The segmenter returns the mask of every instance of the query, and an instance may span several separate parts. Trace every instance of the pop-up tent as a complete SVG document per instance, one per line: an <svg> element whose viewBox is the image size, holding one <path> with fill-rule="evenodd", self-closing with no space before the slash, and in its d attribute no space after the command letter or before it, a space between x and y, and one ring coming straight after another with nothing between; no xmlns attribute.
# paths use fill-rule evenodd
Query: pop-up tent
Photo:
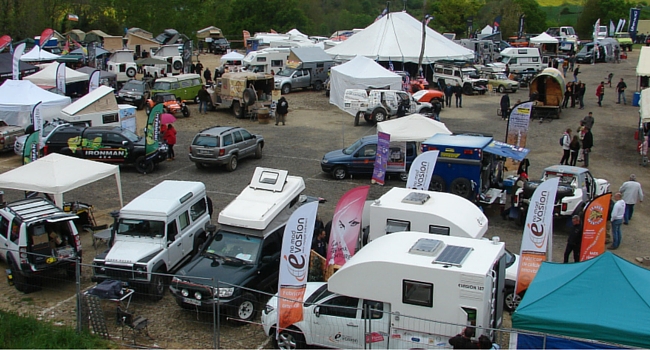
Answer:
<svg viewBox="0 0 650 350"><path fill-rule="evenodd" d="M446 134L451 135L452 133L443 123L424 116L420 114L412 114L404 117L377 123L377 132L382 132L390 134L390 142L400 142L407 141L422 142L437 134Z"/></svg>
<svg viewBox="0 0 650 350"><path fill-rule="evenodd" d="M13 68L13 55L7 52L8 53L0 53L0 82L12 78ZM39 68L35 66L25 62L20 61L19 65L20 73L22 77L37 72Z"/></svg>
<svg viewBox="0 0 650 350"><path fill-rule="evenodd" d="M543 33L539 35L531 38L529 39L530 43L537 44L557 44L559 41L555 38L546 33Z"/></svg>
<svg viewBox="0 0 650 350"><path fill-rule="evenodd" d="M386 69L371 59L363 56L356 56L355 58L343 64L331 68L330 83L330 103L344 110L344 97L346 89L388 88L394 90L401 90L402 78L397 74Z"/></svg>
<svg viewBox="0 0 650 350"><path fill-rule="evenodd" d="M34 106L41 101L40 109L42 117L44 121L50 121L59 117L62 109L71 103L70 97L59 95L45 90L35 85L31 82L27 80L6 80L0 87L0 118L11 125L17 125L25 127L31 124L31 113Z"/></svg>
<svg viewBox="0 0 650 350"><path fill-rule="evenodd" d="M634 265L608 251L596 258L575 264L543 263L512 317L513 328L517 329L606 342L630 346L636 348L648 348L650 336L650 294L647 289L650 284L650 270ZM524 336L520 334L518 338L518 348L537 348L533 336ZM579 342L563 346L563 348L584 348ZM548 343L554 340L547 337L546 348L561 348ZM568 339L561 339L566 343Z"/></svg>
<svg viewBox="0 0 650 350"><path fill-rule="evenodd" d="M56 86L56 73L59 63L55 62L47 65L40 71L24 78L24 80L28 80L38 85ZM89 75L66 67L66 83L69 84L79 82L87 82L89 79Z"/></svg>
<svg viewBox="0 0 650 350"><path fill-rule="evenodd" d="M20 58L21 61L32 62L51 61L55 60L61 56L40 49L39 45L36 45L28 52L22 55Z"/></svg>
<svg viewBox="0 0 650 350"><path fill-rule="evenodd" d="M340 44L326 51L336 61L349 61L357 55L365 56L373 60L412 63L418 63L421 49L422 33L422 23L405 12L393 12L384 16L360 32L355 34ZM425 48L422 63L429 64L441 59L462 60L470 60L474 58L474 52L448 39L441 34L426 26L426 32Z"/></svg>
<svg viewBox="0 0 650 350"><path fill-rule="evenodd" d="M77 188L113 175L115 177L121 208L123 203L119 166L71 157L55 153L52 153L42 158L12 170L0 174L0 188L39 192L54 195L56 206L63 207L63 194Z"/></svg>

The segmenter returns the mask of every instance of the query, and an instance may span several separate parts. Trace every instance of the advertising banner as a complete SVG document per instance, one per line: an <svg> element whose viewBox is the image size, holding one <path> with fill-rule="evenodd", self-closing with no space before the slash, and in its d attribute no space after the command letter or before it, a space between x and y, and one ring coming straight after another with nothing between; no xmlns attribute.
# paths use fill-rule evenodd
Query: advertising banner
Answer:
<svg viewBox="0 0 650 350"><path fill-rule="evenodd" d="M38 159L39 151L39 137L38 132L34 132L29 135L25 141L23 151L23 165L27 164Z"/></svg>
<svg viewBox="0 0 650 350"><path fill-rule="evenodd" d="M428 190L439 153L438 149L437 151L430 151L420 154L413 162L410 169L406 185L406 188L421 190Z"/></svg>
<svg viewBox="0 0 650 350"><path fill-rule="evenodd" d="M636 36L640 14L641 10L637 8L630 8L629 20L629 24L628 31L633 41L636 41Z"/></svg>
<svg viewBox="0 0 650 350"><path fill-rule="evenodd" d="M56 76L56 87L61 93L65 94L66 92L66 67L64 63L60 63L57 67Z"/></svg>
<svg viewBox="0 0 650 350"><path fill-rule="evenodd" d="M609 206L612 195L610 192L599 196L589 203L584 211L583 224L583 231L580 255L580 261L585 261L596 257L604 253L605 249L607 219L609 212Z"/></svg>
<svg viewBox="0 0 650 350"><path fill-rule="evenodd" d="M25 49L25 43L20 43L15 49L13 54L12 75L12 79L15 80L19 80L20 78L20 58L23 54Z"/></svg>
<svg viewBox="0 0 650 350"><path fill-rule="evenodd" d="M364 206L370 186L360 186L350 190L343 195L337 204L333 218L327 253L327 258L328 266L333 265L343 266L354 254L359 235L361 228L361 220Z"/></svg>
<svg viewBox="0 0 650 350"><path fill-rule="evenodd" d="M522 14L519 19L518 35L518 39L522 38L524 32L525 20L525 14Z"/></svg>
<svg viewBox="0 0 650 350"><path fill-rule="evenodd" d="M48 28L44 30L43 31L40 36L39 43L39 47L42 48L43 48L44 44L46 43L52 38L54 33L53 29L49 28Z"/></svg>
<svg viewBox="0 0 650 350"><path fill-rule="evenodd" d="M158 141L160 137L160 115L163 111L163 107L164 107L162 103L157 103L151 110L148 117L145 133L146 139L145 149L146 157L148 158L154 155L158 149L159 146Z"/></svg>
<svg viewBox="0 0 650 350"><path fill-rule="evenodd" d="M0 52L1 52L7 47L11 45L12 39L9 35L4 35L0 37Z"/></svg>
<svg viewBox="0 0 650 350"><path fill-rule="evenodd" d="M96 45L93 41L92 43L88 44L87 52L88 52L87 62L88 66L95 68L96 68Z"/></svg>
<svg viewBox="0 0 650 350"><path fill-rule="evenodd" d="M559 182L559 178L551 178L541 183L534 192L529 204L522 240L520 253L519 270L517 278L516 293L526 290L534 278L542 262L547 260L547 247L553 231L553 211L557 189Z"/></svg>
<svg viewBox="0 0 650 350"><path fill-rule="evenodd" d="M388 148L387 160L386 167L386 171L395 172L406 172L406 142L390 142Z"/></svg>
<svg viewBox="0 0 650 350"><path fill-rule="evenodd" d="M378 140L377 147L375 155L375 159L374 168L372 176L372 183L376 183L382 185L385 183L385 176L388 164L388 160L390 145L390 135L382 132L378 132Z"/></svg>
<svg viewBox="0 0 650 350"><path fill-rule="evenodd" d="M183 60L184 72L189 74L191 66L192 62L193 42L190 40L186 40L183 46L183 57L182 55Z"/></svg>
<svg viewBox="0 0 650 350"><path fill-rule="evenodd" d="M100 83L100 70L94 70L91 74L89 80L89 93L93 91L99 87Z"/></svg>
<svg viewBox="0 0 650 350"><path fill-rule="evenodd" d="M513 107L508 119L505 143L515 146L515 148L525 148L526 146L530 120L530 118L533 106L533 102L525 102L516 105ZM517 169L519 163L509 158L504 165L509 169Z"/></svg>

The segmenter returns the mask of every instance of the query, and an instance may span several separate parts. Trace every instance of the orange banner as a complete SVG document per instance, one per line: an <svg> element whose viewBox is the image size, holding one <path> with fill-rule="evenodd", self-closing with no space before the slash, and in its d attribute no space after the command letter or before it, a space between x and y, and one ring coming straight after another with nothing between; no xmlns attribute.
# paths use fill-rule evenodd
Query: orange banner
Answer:
<svg viewBox="0 0 650 350"><path fill-rule="evenodd" d="M611 200L611 193L606 193L594 199L586 208L584 212L583 223L583 232L581 244L580 261L585 261L596 257L604 253L605 247L607 220L609 209L609 204Z"/></svg>
<svg viewBox="0 0 650 350"><path fill-rule="evenodd" d="M530 284L534 278L541 265L546 259L546 252L540 252L526 251L521 254L520 258L520 262L518 276L516 293L518 294L527 289Z"/></svg>
<svg viewBox="0 0 650 350"><path fill-rule="evenodd" d="M303 286L281 286L279 293L279 322L278 331L279 331L293 324L302 320L303 305L302 304L306 286L302 285Z"/></svg>

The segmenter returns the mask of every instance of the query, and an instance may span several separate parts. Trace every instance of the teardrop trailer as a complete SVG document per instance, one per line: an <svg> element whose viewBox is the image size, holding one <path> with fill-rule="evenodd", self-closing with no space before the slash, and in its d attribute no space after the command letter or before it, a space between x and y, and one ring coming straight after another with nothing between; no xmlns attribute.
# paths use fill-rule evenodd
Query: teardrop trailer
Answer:
<svg viewBox="0 0 650 350"><path fill-rule="evenodd" d="M555 119L559 119L562 111L561 107L566 87L565 80L561 72L554 68L546 68L541 73L534 77L529 86L529 94L530 100L534 102L531 114L531 118L545 119L550 118Z"/></svg>

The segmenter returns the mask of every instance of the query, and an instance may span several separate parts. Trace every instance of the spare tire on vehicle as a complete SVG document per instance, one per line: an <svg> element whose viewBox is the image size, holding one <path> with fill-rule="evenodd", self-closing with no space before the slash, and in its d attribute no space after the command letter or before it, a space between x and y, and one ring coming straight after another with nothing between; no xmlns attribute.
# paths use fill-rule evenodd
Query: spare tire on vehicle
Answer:
<svg viewBox="0 0 650 350"><path fill-rule="evenodd" d="M531 198L536 188L540 185L542 181L528 181L524 183L523 192L523 197L527 199Z"/></svg>
<svg viewBox="0 0 650 350"><path fill-rule="evenodd" d="M132 67L128 67L130 68L127 68L126 73L127 77L134 78L136 74L136 69Z"/></svg>
<svg viewBox="0 0 650 350"><path fill-rule="evenodd" d="M560 201L564 197L573 195L574 191L573 187L569 185L564 185L560 184L558 187L556 197L556 202ZM531 198L535 190L543 181L529 181L524 184L523 192L524 198Z"/></svg>
<svg viewBox="0 0 650 350"><path fill-rule="evenodd" d="M248 88L243 91L243 101L246 106L249 106L253 105L256 101L256 96L255 92L252 88Z"/></svg>
<svg viewBox="0 0 650 350"><path fill-rule="evenodd" d="M183 64L182 62L177 60L178 61L173 62L173 66L174 70L181 70L183 68Z"/></svg>

